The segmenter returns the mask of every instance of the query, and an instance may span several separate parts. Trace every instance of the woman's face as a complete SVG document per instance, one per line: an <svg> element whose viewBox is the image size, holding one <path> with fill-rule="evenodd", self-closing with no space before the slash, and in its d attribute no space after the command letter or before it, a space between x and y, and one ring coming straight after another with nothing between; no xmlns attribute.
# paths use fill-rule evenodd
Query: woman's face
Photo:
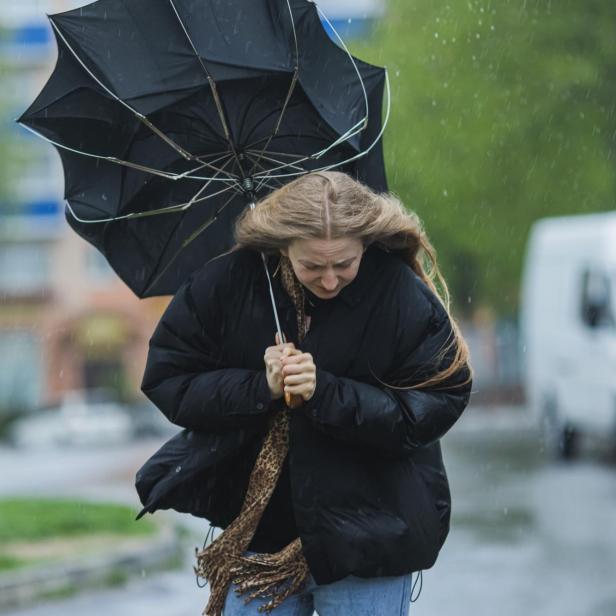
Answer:
<svg viewBox="0 0 616 616"><path fill-rule="evenodd" d="M317 296L323 299L330 299L336 296L340 290L352 282L357 274L364 250L362 242L355 238L342 238L333 240L312 239L308 240L299 239L291 242L287 249L281 249L281 253L289 258L296 276L301 283Z"/></svg>

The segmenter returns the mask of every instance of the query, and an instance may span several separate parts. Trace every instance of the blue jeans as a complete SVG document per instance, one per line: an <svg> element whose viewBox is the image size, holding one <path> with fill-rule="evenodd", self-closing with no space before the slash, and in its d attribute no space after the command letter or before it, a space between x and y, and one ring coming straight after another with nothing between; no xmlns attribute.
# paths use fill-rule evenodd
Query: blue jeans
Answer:
<svg viewBox="0 0 616 616"><path fill-rule="evenodd" d="M390 577L364 578L349 576L341 580L325 585L317 585L311 575L303 592L289 596L271 612L271 616L312 616L315 610L321 616L408 616L411 593L412 574ZM263 613L258 612L258 607L268 601L262 598L253 599L248 604L244 604L245 595L236 595L234 584L228 592L223 612L224 616L255 616Z"/></svg>

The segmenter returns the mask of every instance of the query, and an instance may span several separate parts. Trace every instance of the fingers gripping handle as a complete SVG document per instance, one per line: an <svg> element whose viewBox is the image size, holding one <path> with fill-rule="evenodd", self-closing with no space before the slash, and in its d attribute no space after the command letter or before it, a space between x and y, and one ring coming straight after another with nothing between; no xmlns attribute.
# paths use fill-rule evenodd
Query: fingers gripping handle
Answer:
<svg viewBox="0 0 616 616"><path fill-rule="evenodd" d="M296 394L292 394L288 392L284 391L284 399L286 404L288 408L296 408L302 405L303 399L301 395ZM279 341L280 340L282 344L286 343L286 338L283 332L278 331L277 336Z"/></svg>

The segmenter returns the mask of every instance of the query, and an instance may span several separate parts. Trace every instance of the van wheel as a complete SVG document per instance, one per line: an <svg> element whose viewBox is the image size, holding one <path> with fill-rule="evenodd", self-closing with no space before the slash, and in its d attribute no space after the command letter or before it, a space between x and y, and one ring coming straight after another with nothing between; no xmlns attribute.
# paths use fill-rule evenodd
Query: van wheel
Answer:
<svg viewBox="0 0 616 616"><path fill-rule="evenodd" d="M541 417L541 435L545 451L550 459L563 460L571 460L578 456L579 450L580 435L578 430L568 422L563 421L559 414L556 399L552 396L547 396L544 402Z"/></svg>

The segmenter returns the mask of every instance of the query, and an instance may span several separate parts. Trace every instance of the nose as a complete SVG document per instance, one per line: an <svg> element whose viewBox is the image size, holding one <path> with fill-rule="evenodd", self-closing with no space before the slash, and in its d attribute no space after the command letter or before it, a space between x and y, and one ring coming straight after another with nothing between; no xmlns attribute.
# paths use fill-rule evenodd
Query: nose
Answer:
<svg viewBox="0 0 616 616"><path fill-rule="evenodd" d="M331 291L335 289L338 285L338 281L337 277L334 272L330 270L322 276L321 284L326 290Z"/></svg>

